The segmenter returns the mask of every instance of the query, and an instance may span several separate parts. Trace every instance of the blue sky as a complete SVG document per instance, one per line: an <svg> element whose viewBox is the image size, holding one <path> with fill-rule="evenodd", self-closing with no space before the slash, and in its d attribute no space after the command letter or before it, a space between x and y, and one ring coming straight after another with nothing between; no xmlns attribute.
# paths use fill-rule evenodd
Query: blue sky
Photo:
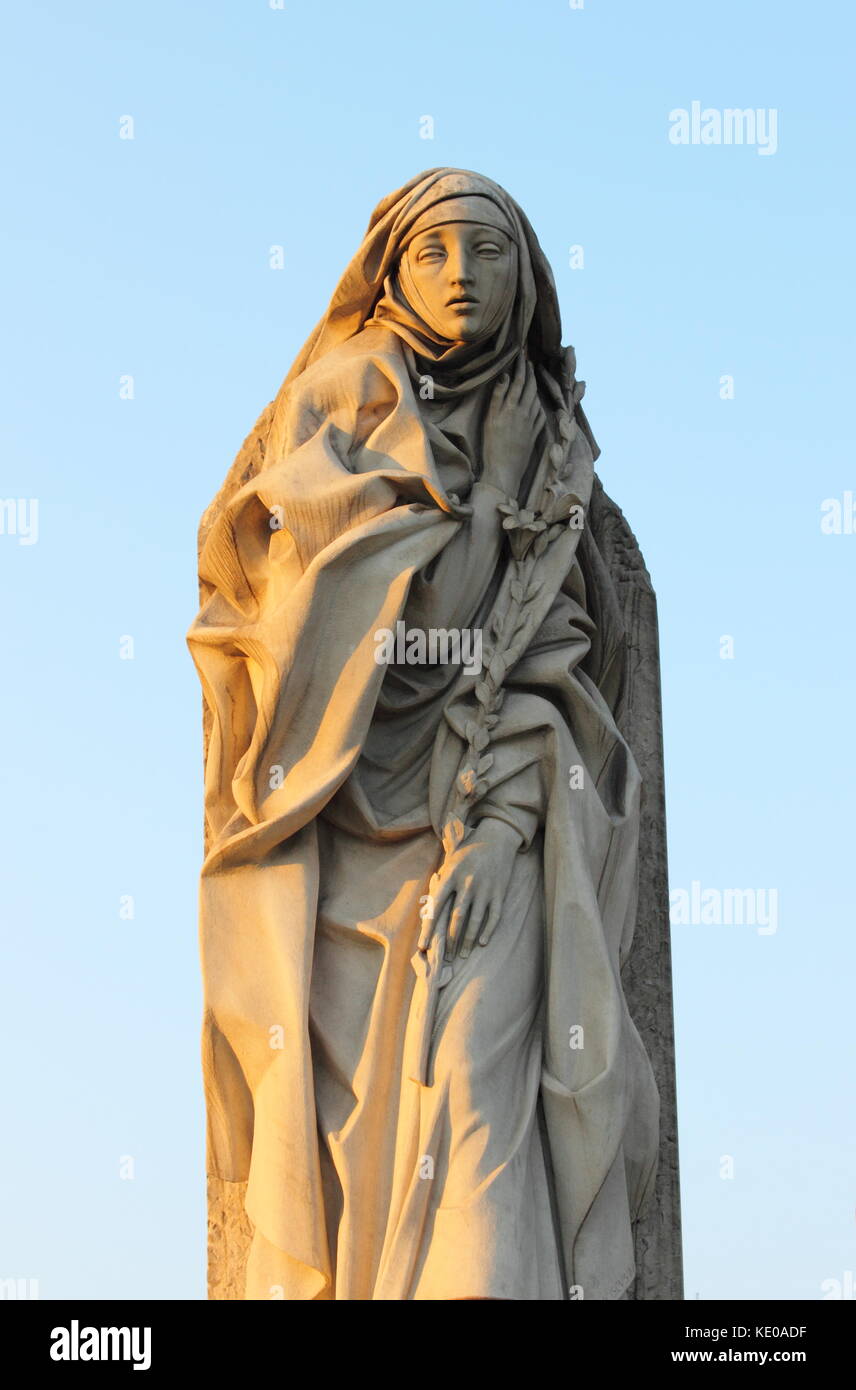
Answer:
<svg viewBox="0 0 856 1390"><path fill-rule="evenodd" d="M856 1267L853 1072L854 535L821 532L822 502L856 491L853 413L853 9L845 3L722 0L715 5L552 0L391 3L151 0L145 5L31 3L9 12L3 86L5 162L2 498L38 499L38 541L0 534L7 669L0 691L4 752L4 898L8 960L1 1005L8 1128L2 1154L0 1276L38 1278L41 1297L204 1297L204 1202L196 900L201 835L200 694L183 636L196 610L195 526L241 442L320 314L378 199L424 168L447 164L480 170L504 185L526 210L551 261L601 455L599 473L638 534L660 600L672 888L776 890L777 930L698 923L673 927L687 1297L815 1299ZM704 108L777 111L777 147L671 144L669 114L698 100ZM270 247L283 247L283 269L270 269ZM583 247L583 269L571 269L569 247ZM134 918L119 917L122 896L134 897ZM133 637L133 660L120 659L121 637Z"/></svg>

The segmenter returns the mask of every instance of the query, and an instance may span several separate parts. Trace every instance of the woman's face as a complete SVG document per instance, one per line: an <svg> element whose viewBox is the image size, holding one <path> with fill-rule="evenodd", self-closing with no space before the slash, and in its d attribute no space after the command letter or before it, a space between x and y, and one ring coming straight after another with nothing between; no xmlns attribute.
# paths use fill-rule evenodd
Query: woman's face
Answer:
<svg viewBox="0 0 856 1390"><path fill-rule="evenodd" d="M496 326L494 320L516 270L516 251L511 239L495 227L474 223L447 223L432 228L414 237L405 251L409 271L423 304L413 306L440 335L454 342L473 342Z"/></svg>

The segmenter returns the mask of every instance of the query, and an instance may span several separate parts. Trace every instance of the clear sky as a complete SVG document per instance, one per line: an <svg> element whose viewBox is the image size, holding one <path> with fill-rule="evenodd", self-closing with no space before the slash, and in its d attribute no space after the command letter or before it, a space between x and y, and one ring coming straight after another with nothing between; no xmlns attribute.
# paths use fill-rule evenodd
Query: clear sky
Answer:
<svg viewBox="0 0 856 1390"><path fill-rule="evenodd" d="M200 690L183 638L196 609L195 527L248 429L277 388L359 241L376 200L425 168L446 164L480 170L506 187L527 212L551 261L601 455L599 472L639 536L660 600L672 889L776 891L775 929L701 921L673 926L687 1297L820 1299L856 1269L854 1059L854 582L856 531L823 532L823 503L856 492L853 411L853 7L844 0L590 1L440 0L417 6L394 0L200 0L34 4L9 7L2 88L5 161L2 499L22 500L0 538L6 671L1 687L6 963L1 1001L5 1132L0 1169L0 1277L38 1278L41 1297L204 1297L204 1187L196 889L201 850ZM670 112L760 110L755 143L673 143Z"/></svg>

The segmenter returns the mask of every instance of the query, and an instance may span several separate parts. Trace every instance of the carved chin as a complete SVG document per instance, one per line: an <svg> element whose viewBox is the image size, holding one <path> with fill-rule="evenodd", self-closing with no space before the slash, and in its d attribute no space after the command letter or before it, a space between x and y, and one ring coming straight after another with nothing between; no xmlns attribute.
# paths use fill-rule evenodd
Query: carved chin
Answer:
<svg viewBox="0 0 856 1390"><path fill-rule="evenodd" d="M480 314L478 317L470 316L455 316L453 321L446 323L446 334L454 341L473 342L486 335L483 324L483 318Z"/></svg>

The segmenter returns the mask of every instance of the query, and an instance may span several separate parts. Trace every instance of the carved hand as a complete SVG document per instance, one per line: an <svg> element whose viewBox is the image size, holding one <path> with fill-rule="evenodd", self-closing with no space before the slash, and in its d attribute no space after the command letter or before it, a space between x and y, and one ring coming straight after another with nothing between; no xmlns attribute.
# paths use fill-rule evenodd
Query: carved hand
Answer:
<svg viewBox="0 0 856 1390"><path fill-rule="evenodd" d="M522 351L517 357L511 376L504 374L495 383L485 420L484 431L484 454L482 480L515 499L535 441L544 425L544 413L538 395L535 371Z"/></svg>
<svg viewBox="0 0 856 1390"><path fill-rule="evenodd" d="M514 865L515 856L522 842L520 834L504 821L486 816L479 823L468 840L446 858L441 869L439 889L435 891L432 914L425 919L419 949L426 949L434 931L446 924L446 960L452 960L458 951L462 959L468 957L477 940L486 946L498 924Z"/></svg>

